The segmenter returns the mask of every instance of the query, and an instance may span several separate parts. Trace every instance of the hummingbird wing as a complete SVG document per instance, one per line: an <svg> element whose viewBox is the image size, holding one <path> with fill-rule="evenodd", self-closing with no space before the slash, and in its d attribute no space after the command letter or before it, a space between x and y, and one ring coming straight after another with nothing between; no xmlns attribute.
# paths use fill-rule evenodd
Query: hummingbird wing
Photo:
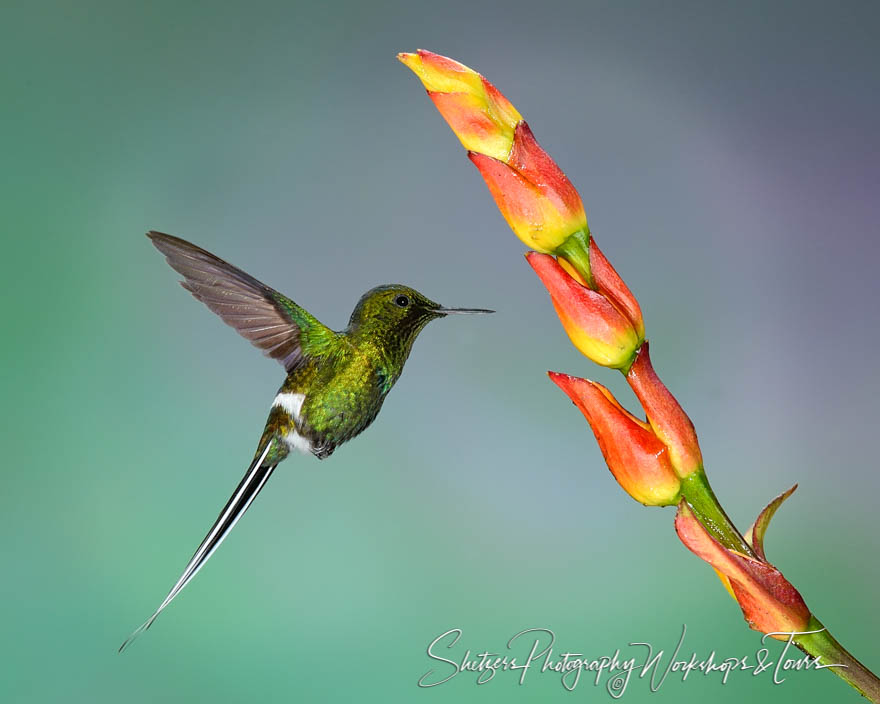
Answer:
<svg viewBox="0 0 880 704"><path fill-rule="evenodd" d="M183 276L182 286L267 355L279 361L289 372L301 365L307 358L327 354L337 335L297 304L243 271L195 245L174 236L150 230L147 235L159 251L163 253L171 267Z"/></svg>
<svg viewBox="0 0 880 704"><path fill-rule="evenodd" d="M258 455L248 469L245 475L219 515L212 527L186 566L180 577L151 617L140 626L124 641L119 649L120 653L139 635L148 629L160 614L188 584L195 576L246 511L267 482L277 464L264 464L272 444L271 438L264 440L265 446L258 450Z"/></svg>

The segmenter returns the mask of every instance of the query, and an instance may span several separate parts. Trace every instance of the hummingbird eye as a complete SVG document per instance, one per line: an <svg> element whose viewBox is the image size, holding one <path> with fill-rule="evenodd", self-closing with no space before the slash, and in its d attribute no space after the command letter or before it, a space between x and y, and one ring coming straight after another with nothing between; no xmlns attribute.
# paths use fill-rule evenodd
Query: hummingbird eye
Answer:
<svg viewBox="0 0 880 704"><path fill-rule="evenodd" d="M405 295L398 295L395 299L395 304L400 307L404 308L408 306L410 302L409 298Z"/></svg>

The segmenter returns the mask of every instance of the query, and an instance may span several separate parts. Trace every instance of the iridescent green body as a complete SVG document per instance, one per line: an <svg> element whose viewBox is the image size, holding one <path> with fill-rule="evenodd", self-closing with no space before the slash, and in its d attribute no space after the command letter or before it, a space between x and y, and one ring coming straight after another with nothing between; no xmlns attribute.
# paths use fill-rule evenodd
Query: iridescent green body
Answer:
<svg viewBox="0 0 880 704"><path fill-rule="evenodd" d="M264 463L278 463L291 449L287 440L293 432L308 441L312 454L321 459L326 458L341 444L365 430L376 417L387 394L400 376L417 335L429 321L445 314L440 306L409 287L401 285L388 285L374 288L363 296L353 312L348 327L342 332L332 332L316 321L309 321L302 334L303 362L291 371L279 390L279 394L300 394L304 396L297 418L278 403L272 407L261 444L271 440L272 446ZM395 301L408 300L404 308Z"/></svg>
<svg viewBox="0 0 880 704"><path fill-rule="evenodd" d="M202 567L261 490L277 465L294 449L310 453L321 459L328 457L336 448L368 427L379 413L385 398L400 375L417 335L430 320L452 313L492 312L472 309L446 309L403 284L379 286L366 293L359 301L344 332L333 331L291 300L241 270L189 242L162 233L150 232L149 237L183 279L180 284L242 335L284 366L287 376L274 400L254 459L240 483L179 578L152 616L123 643L121 650L150 625Z"/></svg>

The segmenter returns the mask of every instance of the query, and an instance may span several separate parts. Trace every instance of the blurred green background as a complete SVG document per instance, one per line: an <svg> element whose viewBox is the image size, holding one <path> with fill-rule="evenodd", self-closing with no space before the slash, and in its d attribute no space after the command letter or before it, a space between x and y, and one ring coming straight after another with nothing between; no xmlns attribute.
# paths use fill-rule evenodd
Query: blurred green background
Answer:
<svg viewBox="0 0 880 704"><path fill-rule="evenodd" d="M697 424L710 477L729 512L744 528L772 495L801 482L769 532L768 552L838 638L875 670L880 669L876 427L880 148L876 3L532 2L343 3L6 2L0 18L4 340L2 347L3 448L0 697L4 702L611 701L586 679L570 694L549 674L518 684L508 673L479 688L470 674L426 691L415 683L432 666L424 650L432 639L455 626L465 632L453 655L503 649L509 636L528 627L552 628L561 648L599 656L642 640L670 651L687 623L686 652L742 657L760 646L710 569L683 548L672 531L673 510L643 509L616 487L581 416L543 375L551 368L601 379L633 408L633 398L614 373L593 367L568 345L541 287L464 153L396 52L422 47L455 57L484 73L510 98L580 190L597 240L642 301L655 365ZM142 234L153 227L193 240L289 295L331 326L342 327L360 293L379 282L408 282L446 305L495 307L495 317L441 320L427 328L375 426L323 463L301 456L288 461L207 568L130 652L117 656L118 644L160 601L245 470L282 373L176 285L176 277ZM857 695L828 673L806 672L776 687L765 677L671 679L654 695L643 679L631 682L625 701L857 701Z"/></svg>

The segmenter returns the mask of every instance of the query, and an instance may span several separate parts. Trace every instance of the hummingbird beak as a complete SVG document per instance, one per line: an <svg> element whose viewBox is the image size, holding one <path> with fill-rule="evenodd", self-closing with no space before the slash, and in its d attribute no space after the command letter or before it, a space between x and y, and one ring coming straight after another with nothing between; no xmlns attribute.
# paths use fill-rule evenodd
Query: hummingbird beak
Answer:
<svg viewBox="0 0 880 704"><path fill-rule="evenodd" d="M494 310L484 309L454 308L449 308L439 307L434 309L434 312L440 315L457 314L487 314L494 313Z"/></svg>

